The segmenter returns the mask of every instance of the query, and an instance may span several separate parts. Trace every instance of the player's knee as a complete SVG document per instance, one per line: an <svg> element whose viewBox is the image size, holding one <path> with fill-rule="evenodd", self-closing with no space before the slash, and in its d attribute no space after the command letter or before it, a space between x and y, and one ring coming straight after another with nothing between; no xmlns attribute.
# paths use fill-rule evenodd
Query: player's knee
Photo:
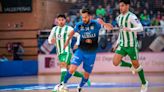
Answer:
<svg viewBox="0 0 164 92"><path fill-rule="evenodd" d="M113 64L114 66L118 66L119 65L122 58L120 55L116 54L115 53L113 60Z"/></svg>
<svg viewBox="0 0 164 92"><path fill-rule="evenodd" d="M74 69L69 69L69 73L73 74L75 71Z"/></svg>
<svg viewBox="0 0 164 92"><path fill-rule="evenodd" d="M60 68L67 68L67 64L65 62L61 62L60 64Z"/></svg>
<svg viewBox="0 0 164 92"><path fill-rule="evenodd" d="M77 67L78 66L72 65L71 65L69 69L69 72L72 74L76 71Z"/></svg>
<svg viewBox="0 0 164 92"><path fill-rule="evenodd" d="M85 79L89 79L90 73L86 72L84 72L84 77Z"/></svg>
<svg viewBox="0 0 164 92"><path fill-rule="evenodd" d="M117 59L115 57L113 60L113 64L114 66L118 66L119 64Z"/></svg>
<svg viewBox="0 0 164 92"><path fill-rule="evenodd" d="M120 65L119 64L119 63L113 61L113 65L116 66Z"/></svg>
<svg viewBox="0 0 164 92"><path fill-rule="evenodd" d="M133 66L136 70L140 65L139 62L137 60L133 60L135 61L132 61Z"/></svg>

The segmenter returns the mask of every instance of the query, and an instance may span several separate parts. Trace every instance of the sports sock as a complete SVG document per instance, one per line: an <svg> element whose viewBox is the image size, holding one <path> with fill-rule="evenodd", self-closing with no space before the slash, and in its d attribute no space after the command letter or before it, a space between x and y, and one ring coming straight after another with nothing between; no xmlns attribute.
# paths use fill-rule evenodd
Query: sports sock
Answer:
<svg viewBox="0 0 164 92"><path fill-rule="evenodd" d="M83 77L83 74L80 72L76 71L73 75L73 76L78 77Z"/></svg>
<svg viewBox="0 0 164 92"><path fill-rule="evenodd" d="M67 70L66 68L62 68L61 71L60 79L60 83L64 81L64 78L66 74Z"/></svg>
<svg viewBox="0 0 164 92"><path fill-rule="evenodd" d="M64 83L68 83L67 82L71 77L72 75L68 70L64 78Z"/></svg>
<svg viewBox="0 0 164 92"><path fill-rule="evenodd" d="M89 79L85 79L83 76L81 82L79 86L82 87L83 87L88 80Z"/></svg>
<svg viewBox="0 0 164 92"><path fill-rule="evenodd" d="M138 73L140 79L142 83L142 84L146 84L145 76L144 75L144 71L142 67L140 65L136 70Z"/></svg>

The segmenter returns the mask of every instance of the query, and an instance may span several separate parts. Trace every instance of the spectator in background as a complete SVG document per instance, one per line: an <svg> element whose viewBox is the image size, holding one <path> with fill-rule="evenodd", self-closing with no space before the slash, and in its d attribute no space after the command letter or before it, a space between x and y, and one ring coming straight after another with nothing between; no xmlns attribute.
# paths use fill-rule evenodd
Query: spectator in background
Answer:
<svg viewBox="0 0 164 92"><path fill-rule="evenodd" d="M134 11L137 16L141 16L139 15L142 9L142 8L139 1L137 2L136 3L136 8L134 4Z"/></svg>
<svg viewBox="0 0 164 92"><path fill-rule="evenodd" d="M70 16L66 16L66 25L73 26L74 26L73 21L72 22Z"/></svg>
<svg viewBox="0 0 164 92"><path fill-rule="evenodd" d="M106 11L107 15L112 15L113 13L113 9L109 3L106 7Z"/></svg>
<svg viewBox="0 0 164 92"><path fill-rule="evenodd" d="M81 22L81 17L79 12L77 12L76 15L74 22L75 24L79 22L80 20Z"/></svg>
<svg viewBox="0 0 164 92"><path fill-rule="evenodd" d="M100 4L96 10L96 15L99 17L100 16L104 17L106 15L106 11Z"/></svg>
<svg viewBox="0 0 164 92"><path fill-rule="evenodd" d="M110 16L110 20L109 24L110 23L114 26L112 27L116 27L117 23L115 19L114 19L112 15Z"/></svg>
<svg viewBox="0 0 164 92"><path fill-rule="evenodd" d="M5 54L1 54L3 55L0 55L0 62L4 62L9 61L6 57Z"/></svg>
<svg viewBox="0 0 164 92"><path fill-rule="evenodd" d="M160 25L162 28L162 33L164 36L164 16L162 16L162 19L160 21Z"/></svg>
<svg viewBox="0 0 164 92"><path fill-rule="evenodd" d="M53 23L52 28L57 25L57 19L55 17Z"/></svg>
<svg viewBox="0 0 164 92"><path fill-rule="evenodd" d="M148 14L146 9L144 9L143 13L141 13L140 17L142 25L145 26L150 26L150 21L151 23L150 18L149 14Z"/></svg>
<svg viewBox="0 0 164 92"><path fill-rule="evenodd" d="M160 25L160 21L157 19L159 18L153 17L151 21L151 26L159 26Z"/></svg>
<svg viewBox="0 0 164 92"><path fill-rule="evenodd" d="M96 14L96 11L94 6L93 6L89 7L89 8L91 12L91 14Z"/></svg>
<svg viewBox="0 0 164 92"><path fill-rule="evenodd" d="M154 10L150 10L149 16L150 14L150 19L153 20L151 19L155 17L155 16L154 12L152 11Z"/></svg>
<svg viewBox="0 0 164 92"><path fill-rule="evenodd" d="M22 44L20 42L16 42L15 44L14 42L12 47L13 53L13 60L23 60L23 57L22 57L24 53L24 50Z"/></svg>
<svg viewBox="0 0 164 92"><path fill-rule="evenodd" d="M148 12L150 8L149 7L149 3L147 2L145 2L145 5L144 10L145 8Z"/></svg>
<svg viewBox="0 0 164 92"><path fill-rule="evenodd" d="M159 11L157 11L157 19L160 21L162 17L161 14L161 12Z"/></svg>

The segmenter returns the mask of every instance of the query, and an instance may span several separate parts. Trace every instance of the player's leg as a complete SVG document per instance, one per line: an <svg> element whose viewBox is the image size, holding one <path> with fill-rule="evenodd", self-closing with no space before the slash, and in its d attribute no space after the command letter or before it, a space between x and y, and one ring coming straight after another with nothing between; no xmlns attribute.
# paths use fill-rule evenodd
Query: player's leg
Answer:
<svg viewBox="0 0 164 92"><path fill-rule="evenodd" d="M130 55L131 61L136 71L136 73L137 71L142 84L141 92L146 92L147 90L148 85L148 81L146 81L143 68L142 67L139 63L138 58L138 52L137 48L130 48L129 47L128 52L129 57Z"/></svg>
<svg viewBox="0 0 164 92"><path fill-rule="evenodd" d="M82 87L84 86L89 79L89 77L92 72L92 71L94 64L96 56L96 53L86 53L84 56L83 69L85 70L84 74L84 78L83 76L82 79L77 89L77 92L81 92Z"/></svg>
<svg viewBox="0 0 164 92"><path fill-rule="evenodd" d="M60 84L59 84L58 88L61 88L63 90L67 90L67 86L65 85L71 77L73 73L77 70L78 66L81 64L82 60L81 61L80 57L78 57L77 53L76 53L72 60L70 67L66 74L64 78L64 81ZM80 60L79 61L79 59L80 59ZM74 62L74 60L75 60L75 61Z"/></svg>
<svg viewBox="0 0 164 92"><path fill-rule="evenodd" d="M69 70L71 62L72 54L70 52L69 54L67 54L66 60L68 67L67 65L68 70ZM73 76L77 77L81 77L79 78L83 77L83 74L81 72L75 71L73 74Z"/></svg>
<svg viewBox="0 0 164 92"><path fill-rule="evenodd" d="M78 66L73 64L71 64L69 69L66 74L64 78L64 83L63 81L64 84L68 82L68 81L76 70L77 70Z"/></svg>
<svg viewBox="0 0 164 92"><path fill-rule="evenodd" d="M58 56L60 69L61 70L60 75L60 83L64 81L64 78L67 71L67 62L65 62L66 60L66 55L68 54L65 53L63 53ZM56 85L52 91L53 92L57 92L59 85Z"/></svg>
<svg viewBox="0 0 164 92"><path fill-rule="evenodd" d="M87 83L89 79L90 73L89 73L85 71L84 73L84 77L82 77L82 79L78 87L77 88L77 92L81 92L82 91L82 87Z"/></svg>
<svg viewBox="0 0 164 92"><path fill-rule="evenodd" d="M127 53L126 52L124 49L124 47L121 47L119 45L115 52L115 54L113 60L113 64L116 66L120 65L122 67L127 67L131 68L132 66L132 64L128 62L126 62L123 60L121 59L125 56L126 56Z"/></svg>
<svg viewBox="0 0 164 92"><path fill-rule="evenodd" d="M68 71L67 72L64 79L64 83L68 83L67 82L72 75L74 74L77 69L77 67L81 64L82 60L82 56L83 56L80 50L77 50L74 55L71 61L71 64Z"/></svg>
<svg viewBox="0 0 164 92"><path fill-rule="evenodd" d="M59 60L59 63L61 71L60 80L60 84L64 79L64 77L67 71L67 62L66 61L67 53L63 53L58 56Z"/></svg>

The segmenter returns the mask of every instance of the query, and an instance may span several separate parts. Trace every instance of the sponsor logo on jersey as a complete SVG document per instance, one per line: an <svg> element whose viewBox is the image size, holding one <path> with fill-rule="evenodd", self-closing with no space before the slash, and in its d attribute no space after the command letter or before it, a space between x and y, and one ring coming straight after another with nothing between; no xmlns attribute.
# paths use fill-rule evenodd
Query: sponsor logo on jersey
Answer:
<svg viewBox="0 0 164 92"><path fill-rule="evenodd" d="M84 34L83 33L82 38L92 38L96 37L96 36L95 32L94 34Z"/></svg>

